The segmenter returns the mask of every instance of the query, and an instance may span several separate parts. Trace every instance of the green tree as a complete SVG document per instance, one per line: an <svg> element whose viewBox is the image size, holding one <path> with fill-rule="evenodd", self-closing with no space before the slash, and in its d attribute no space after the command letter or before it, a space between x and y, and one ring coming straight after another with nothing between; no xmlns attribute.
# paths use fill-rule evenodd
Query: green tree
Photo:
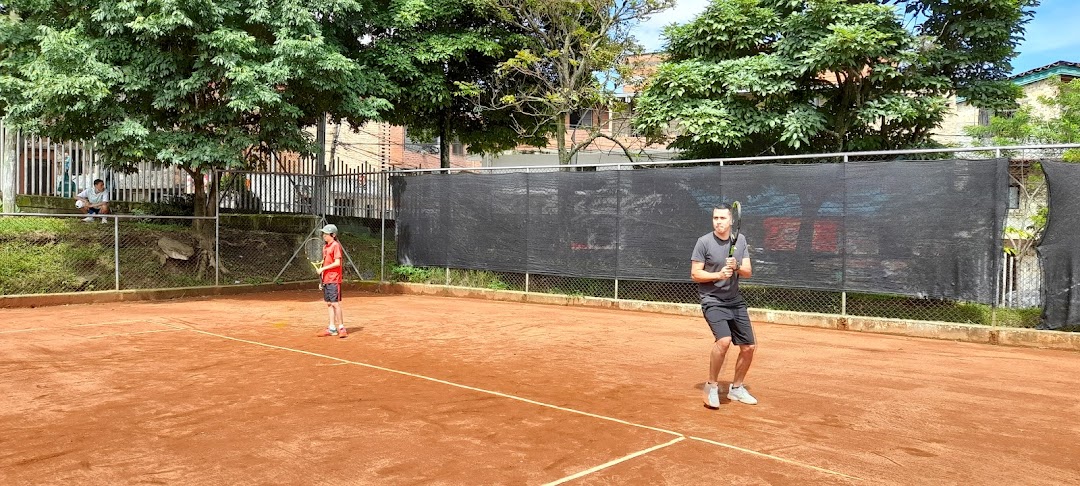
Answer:
<svg viewBox="0 0 1080 486"><path fill-rule="evenodd" d="M947 110L945 97L956 92L980 107L1012 107L1019 90L1003 79L1011 69L1009 63L1035 0L952 1L924 0L869 1L819 0L715 0L700 16L686 24L666 29L670 56L639 98L636 125L654 141L671 140L671 147L685 150L687 157L708 157L908 148L933 145L930 135ZM906 20L896 7L905 6ZM670 134L670 123L678 125Z"/></svg>
<svg viewBox="0 0 1080 486"><path fill-rule="evenodd" d="M490 2L475 0L415 0L406 2L382 1L375 15L366 18L350 35L368 34L366 41L357 45L359 62L386 77L393 87L387 94L394 108L385 114L385 120L408 128L410 138L427 141L439 139L441 167L450 167L450 143L454 140L462 142L474 153L489 153L513 148L521 139L510 123L511 109L482 111L476 108L477 99L487 94L475 87L491 84L499 63L511 55L515 47L522 44L524 38L498 19L498 11ZM490 99L482 99L483 103L490 104Z"/></svg>
<svg viewBox="0 0 1080 486"><path fill-rule="evenodd" d="M1064 82L1060 77L1056 76L1049 80L1054 92L1054 96L1041 96L1036 99L1036 104L1024 104L1014 111L1006 111L991 117L989 125L984 126L970 126L965 128L967 134L978 139L987 140L999 145L1046 144L1080 143L1080 83ZM1078 159L1076 150L1066 152L1066 159Z"/></svg>
<svg viewBox="0 0 1080 486"><path fill-rule="evenodd" d="M620 142L594 127L584 139L567 142L566 124L569 114L588 108L611 106L613 87L626 78L631 67L627 60L641 50L631 32L632 28L652 15L672 6L674 0L494 0L502 12L502 20L527 38L527 45L499 66L499 78L493 86L478 86L474 89L491 92L493 102L487 109L511 107L529 123L514 126L524 136L546 138L554 134L560 164L569 164L576 152L601 137Z"/></svg>
<svg viewBox="0 0 1080 486"><path fill-rule="evenodd" d="M303 130L327 113L333 118L366 119L390 105L378 96L380 81L346 56L342 45L325 41L323 30L339 18L357 13L359 5L351 0L173 0L135 0L120 2L101 0L5 0L8 14L0 22L0 100L13 126L57 140L94 140L102 163L119 170L131 170L143 160L182 168L193 178L196 191L196 215L212 214L216 201L213 184L207 192L203 178L210 170L246 167L257 148L312 153L311 137Z"/></svg>

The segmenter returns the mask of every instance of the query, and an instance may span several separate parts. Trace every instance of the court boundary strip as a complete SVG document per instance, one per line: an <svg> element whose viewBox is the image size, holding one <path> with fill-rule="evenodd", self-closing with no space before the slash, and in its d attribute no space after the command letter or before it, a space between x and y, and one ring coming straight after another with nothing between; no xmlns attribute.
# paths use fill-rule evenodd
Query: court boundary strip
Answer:
<svg viewBox="0 0 1080 486"><path fill-rule="evenodd" d="M676 436L677 440L638 452L617 460L609 464L598 466L599 470L610 466L676 443L688 437L684 434L666 429L639 424L615 418L546 403L505 393L461 384L427 376L366 363L349 360L319 353L254 341L197 329L180 319L172 319L188 327L167 323L163 324L179 329L186 329L199 334L285 351L317 357L400 375L407 376L454 387L483 393L544 407L599 419ZM689 436L691 439L777 461L844 478L861 481L861 478L781 457L716 441Z"/></svg>
<svg viewBox="0 0 1080 486"><path fill-rule="evenodd" d="M669 446L685 440L686 436L680 436L666 443L653 446L627 455L622 457L579 472L552 482L546 483L543 486L555 486L587 475L607 468L634 458Z"/></svg>
<svg viewBox="0 0 1080 486"><path fill-rule="evenodd" d="M861 480L860 478L841 473L827 469L765 453L728 444L708 439L701 438L693 436L688 436L688 438L694 440L714 445L731 449L748 454L777 460L782 462L807 468L820 472L839 476L846 479Z"/></svg>
<svg viewBox="0 0 1080 486"><path fill-rule="evenodd" d="M510 399L544 407L587 416L631 426L650 430L676 436L684 436L684 434L660 428L635 423L619 419L545 403L505 393L456 383L440 379L366 363L358 362L323 354L238 338L197 329L189 328L194 332L240 342L286 351L298 353L337 361L344 363L416 378L460 388Z"/></svg>

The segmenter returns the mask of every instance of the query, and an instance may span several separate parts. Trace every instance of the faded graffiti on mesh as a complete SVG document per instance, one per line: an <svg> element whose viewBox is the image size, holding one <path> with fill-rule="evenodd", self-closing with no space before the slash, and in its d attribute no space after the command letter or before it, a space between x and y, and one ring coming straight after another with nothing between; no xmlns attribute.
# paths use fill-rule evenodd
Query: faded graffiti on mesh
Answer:
<svg viewBox="0 0 1080 486"><path fill-rule="evenodd" d="M755 165L596 171L499 174L440 174L399 176L393 180L397 213L398 261L402 264L586 277L688 282L691 250L697 238L711 231L711 211L715 204L737 200L743 204L742 232L750 243L755 285L874 292L982 302L992 301L1001 248L1002 223L1006 209L1007 159L976 160L864 162L843 164Z"/></svg>
<svg viewBox="0 0 1080 486"><path fill-rule="evenodd" d="M1080 195L1076 192L1080 184L1080 164L1043 160L1042 166L1047 178L1049 201L1049 211L1047 225L1038 249L1043 271L1043 314L1040 328L1057 329L1067 326L1080 326L1080 246L1075 242L1080 241Z"/></svg>

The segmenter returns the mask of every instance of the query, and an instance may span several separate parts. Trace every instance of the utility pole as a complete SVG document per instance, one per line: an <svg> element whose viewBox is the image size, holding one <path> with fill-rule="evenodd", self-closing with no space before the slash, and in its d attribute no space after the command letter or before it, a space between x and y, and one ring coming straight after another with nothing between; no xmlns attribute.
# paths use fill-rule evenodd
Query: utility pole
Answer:
<svg viewBox="0 0 1080 486"><path fill-rule="evenodd" d="M318 147L316 158L316 173L317 177L315 182L313 208L314 213L319 216L326 216L327 188L326 174L327 176L326 157L326 113L321 116L317 129L316 140Z"/></svg>

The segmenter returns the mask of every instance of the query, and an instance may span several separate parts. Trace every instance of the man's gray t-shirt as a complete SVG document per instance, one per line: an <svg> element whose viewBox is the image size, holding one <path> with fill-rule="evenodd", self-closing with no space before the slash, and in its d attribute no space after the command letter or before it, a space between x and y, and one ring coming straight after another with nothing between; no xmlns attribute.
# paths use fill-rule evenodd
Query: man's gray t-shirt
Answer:
<svg viewBox="0 0 1080 486"><path fill-rule="evenodd" d="M714 232L710 232L697 240L690 260L704 263L704 270L708 272L717 272L725 266L730 247L730 239L724 240L717 237ZM702 304L717 303L724 305L740 305L745 302L739 292L738 285L739 276L735 274L729 279L697 284L699 296ZM734 257L740 263L749 256L745 238L742 234L739 234L736 241Z"/></svg>

